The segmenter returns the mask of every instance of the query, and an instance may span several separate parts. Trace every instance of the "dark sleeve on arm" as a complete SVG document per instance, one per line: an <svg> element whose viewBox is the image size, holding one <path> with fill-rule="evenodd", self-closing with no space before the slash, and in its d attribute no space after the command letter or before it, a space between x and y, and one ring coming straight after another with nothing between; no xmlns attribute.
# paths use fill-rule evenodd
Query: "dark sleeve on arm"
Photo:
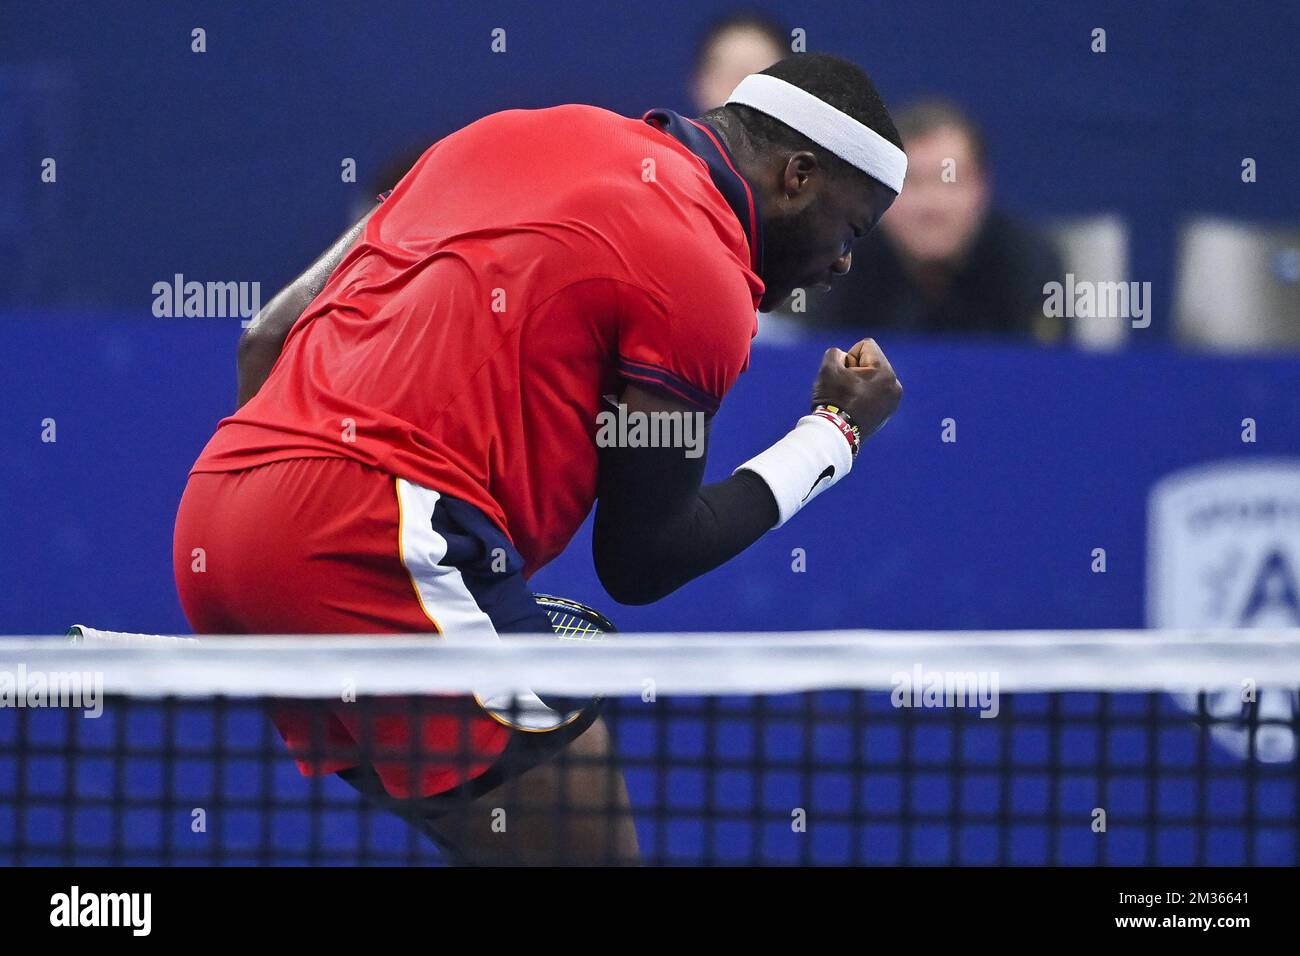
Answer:
<svg viewBox="0 0 1300 956"><path fill-rule="evenodd" d="M593 556L602 584L616 601L626 604L646 604L659 599L738 554L779 522L779 510L770 489L758 475L744 470L718 483L702 487L705 455L687 459L682 448L616 448L601 449L599 496L593 535Z"/></svg>

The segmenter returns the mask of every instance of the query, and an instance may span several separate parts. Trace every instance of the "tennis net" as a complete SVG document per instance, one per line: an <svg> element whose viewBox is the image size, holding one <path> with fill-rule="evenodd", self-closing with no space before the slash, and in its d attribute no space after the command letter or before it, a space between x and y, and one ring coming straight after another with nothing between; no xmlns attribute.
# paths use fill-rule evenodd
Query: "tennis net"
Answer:
<svg viewBox="0 0 1300 956"><path fill-rule="evenodd" d="M449 646L424 638L208 637L201 643L72 645L55 638L0 639L0 865L313 865L576 862L681 865L1297 865L1300 861L1300 702L1300 630L1202 632L862 632L622 636L602 642L509 638L491 646ZM391 796L391 782L435 770L468 775L501 757L470 729L459 730L453 752L409 742L396 750L379 729L390 719L468 728L487 687L513 692L500 717L522 724L538 698L566 717L596 695L602 722L561 747L554 735L529 733L500 786L424 801ZM288 710L312 727L311 752L295 754L323 771L350 760L362 768L303 777L272 722ZM343 748L325 726L342 712L352 734ZM586 726L588 706L570 729Z"/></svg>

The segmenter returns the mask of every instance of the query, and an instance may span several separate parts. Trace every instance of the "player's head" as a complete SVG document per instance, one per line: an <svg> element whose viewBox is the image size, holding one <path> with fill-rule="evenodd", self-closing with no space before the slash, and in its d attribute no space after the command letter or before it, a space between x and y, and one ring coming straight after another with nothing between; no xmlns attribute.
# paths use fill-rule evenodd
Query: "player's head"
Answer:
<svg viewBox="0 0 1300 956"><path fill-rule="evenodd" d="M760 308L770 311L797 289L823 285L850 268L852 242L872 229L900 192L906 164L898 131L868 75L853 63L828 54L801 54L784 59L742 82L725 105L703 117L722 130L744 174L754 188L763 222L763 278L766 288Z"/></svg>

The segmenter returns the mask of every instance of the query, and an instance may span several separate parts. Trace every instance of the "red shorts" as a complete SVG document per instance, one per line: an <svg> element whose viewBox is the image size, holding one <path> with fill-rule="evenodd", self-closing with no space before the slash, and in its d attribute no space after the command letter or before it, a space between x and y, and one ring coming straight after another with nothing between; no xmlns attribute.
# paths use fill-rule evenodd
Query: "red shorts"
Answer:
<svg viewBox="0 0 1300 956"><path fill-rule="evenodd" d="M233 472L192 474L180 504L174 536L174 568L182 606L196 634L405 633L454 632L493 641L500 632L550 632L548 619L535 605L522 577L523 561L504 534L475 508L345 458L297 458ZM274 722L306 776L370 764L391 796L424 797L442 793L483 775L506 749L515 730L468 698L434 698L448 707L416 709L409 699L384 698L379 703L276 706Z"/></svg>

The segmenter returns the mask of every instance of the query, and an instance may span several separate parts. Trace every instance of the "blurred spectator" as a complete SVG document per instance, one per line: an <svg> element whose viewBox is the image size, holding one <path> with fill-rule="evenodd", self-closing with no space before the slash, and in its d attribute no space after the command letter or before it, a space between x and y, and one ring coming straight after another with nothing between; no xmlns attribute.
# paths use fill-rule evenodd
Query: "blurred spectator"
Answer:
<svg viewBox="0 0 1300 956"><path fill-rule="evenodd" d="M899 111L895 117L909 160L905 189L875 231L856 245L849 274L836 279L829 293L809 290L806 312L789 314L803 326L851 327L861 332L969 333L1029 337L1045 343L1059 340L1065 331L1063 320L1044 316L1044 284L1062 277L1059 255L1045 238L990 206L991 182L982 135L974 123L953 104L929 99Z"/></svg>
<svg viewBox="0 0 1300 956"><path fill-rule="evenodd" d="M780 25L763 14L751 11L732 13L717 21L707 29L697 45L693 63L692 94L699 114L723 105L732 91L748 74L760 72L791 53L789 35Z"/></svg>

